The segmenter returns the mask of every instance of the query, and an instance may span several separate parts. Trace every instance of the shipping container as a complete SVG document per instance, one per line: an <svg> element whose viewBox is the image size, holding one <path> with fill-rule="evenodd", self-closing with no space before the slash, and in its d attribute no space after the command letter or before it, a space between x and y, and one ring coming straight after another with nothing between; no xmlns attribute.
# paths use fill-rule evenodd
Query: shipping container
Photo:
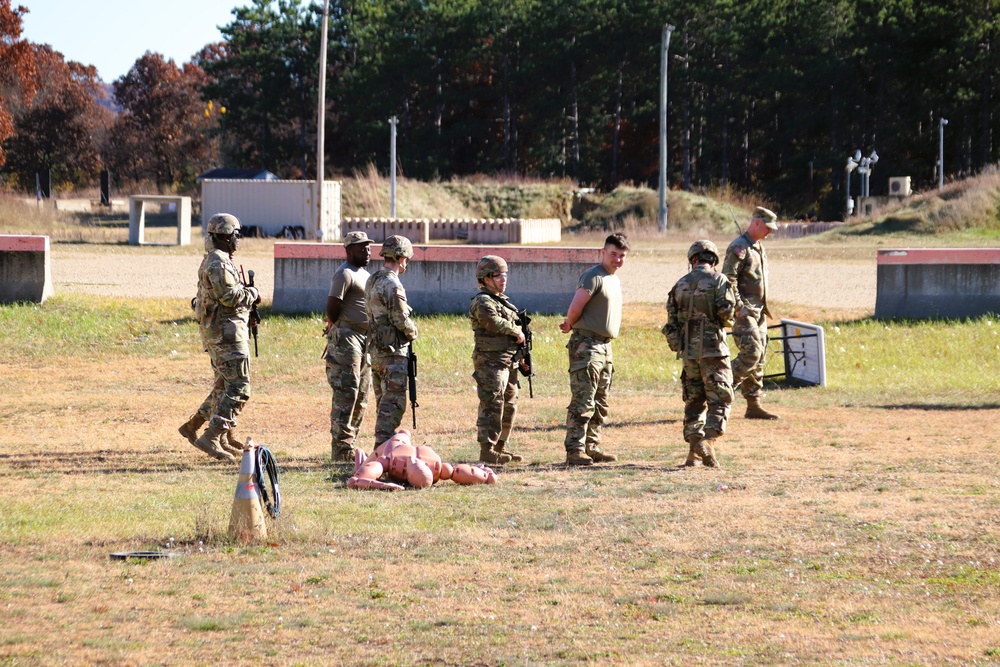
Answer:
<svg viewBox="0 0 1000 667"><path fill-rule="evenodd" d="M341 184L337 181L325 180L323 184L323 212L321 224L317 224L318 212L315 197L316 182L308 180L226 180L204 179L202 183L202 225L203 233L208 220L216 213L229 213L237 217L250 236L255 230L262 236L340 241L341 211Z"/></svg>

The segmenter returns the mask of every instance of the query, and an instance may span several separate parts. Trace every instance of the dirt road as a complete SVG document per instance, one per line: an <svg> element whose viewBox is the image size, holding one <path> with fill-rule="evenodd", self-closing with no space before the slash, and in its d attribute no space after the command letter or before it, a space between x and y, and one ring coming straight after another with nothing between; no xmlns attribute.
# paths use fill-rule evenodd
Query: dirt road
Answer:
<svg viewBox="0 0 1000 667"><path fill-rule="evenodd" d="M192 297L195 292L196 277L201 255L194 249L118 246L72 246L56 245L53 250L52 268L55 291L113 296L172 297ZM809 247L776 245L769 255L770 291L776 301L813 308L856 309L874 310L876 287L875 251L866 252L855 249L844 253L814 252ZM686 272L681 246L660 250L642 248L631 256L621 271L627 302L665 302L668 291L675 281ZM263 242L258 244L247 243L237 256L237 262L255 270L256 280L265 300L273 298L274 268L272 244ZM664 257L677 258L671 261L663 261Z"/></svg>

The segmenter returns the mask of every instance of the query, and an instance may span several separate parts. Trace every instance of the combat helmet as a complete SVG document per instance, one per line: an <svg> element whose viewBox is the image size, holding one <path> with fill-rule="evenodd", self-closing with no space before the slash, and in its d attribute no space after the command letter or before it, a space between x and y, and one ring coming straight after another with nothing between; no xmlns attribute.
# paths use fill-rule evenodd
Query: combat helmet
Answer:
<svg viewBox="0 0 1000 667"><path fill-rule="evenodd" d="M212 216L208 222L206 230L209 234L230 235L241 229L241 223L234 215L226 213L219 213Z"/></svg>
<svg viewBox="0 0 1000 667"><path fill-rule="evenodd" d="M386 238L383 242L379 255L386 258L395 259L402 257L409 258L413 258L413 250L412 245L409 239L405 237L397 235L393 235Z"/></svg>
<svg viewBox="0 0 1000 667"><path fill-rule="evenodd" d="M477 281L482 282L483 279L491 276L497 273L506 273L508 270L507 262L502 258L494 255L488 255L481 258L478 262L476 268L476 275Z"/></svg>
<svg viewBox="0 0 1000 667"><path fill-rule="evenodd" d="M716 265L719 260L719 252L717 247L711 240L699 240L691 245L687 253L688 259L690 263L691 258L702 253L709 253L714 255Z"/></svg>

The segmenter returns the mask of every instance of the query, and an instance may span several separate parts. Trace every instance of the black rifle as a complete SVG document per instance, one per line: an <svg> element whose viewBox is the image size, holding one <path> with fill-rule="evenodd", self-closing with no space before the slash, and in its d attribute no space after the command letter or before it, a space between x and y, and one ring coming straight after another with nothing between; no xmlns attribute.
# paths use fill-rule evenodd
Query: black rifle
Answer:
<svg viewBox="0 0 1000 667"><path fill-rule="evenodd" d="M419 407L417 400L417 358L414 351L412 341L409 346L407 362L408 391L414 430L417 428L416 413L416 408Z"/></svg>
<svg viewBox="0 0 1000 667"><path fill-rule="evenodd" d="M261 319L256 302L251 306L248 322L249 329L254 341L255 357L258 357L258 329ZM254 272L252 269L248 271L249 283L243 273L243 268L241 264L240 269L241 277L245 285L249 287L254 287Z"/></svg>
<svg viewBox="0 0 1000 667"><path fill-rule="evenodd" d="M517 324L521 327L521 331L524 337L524 343L520 344L512 359L514 363L518 364L518 369L522 374L528 378L529 390L529 397L533 398L533 386L532 381L533 373L532 356L531 352L533 344L533 336L530 326L531 319L525 310L520 310L518 314Z"/></svg>

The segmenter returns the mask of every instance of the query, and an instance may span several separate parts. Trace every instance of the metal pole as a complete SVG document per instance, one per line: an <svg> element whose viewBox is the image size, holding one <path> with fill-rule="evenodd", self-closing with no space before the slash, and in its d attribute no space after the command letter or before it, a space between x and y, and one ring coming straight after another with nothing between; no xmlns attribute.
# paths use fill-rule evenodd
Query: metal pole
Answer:
<svg viewBox="0 0 1000 667"><path fill-rule="evenodd" d="M939 148L938 171L938 185L939 191L943 190L944 181L943 164L943 149L944 127L948 121L943 118L939 118Z"/></svg>
<svg viewBox="0 0 1000 667"><path fill-rule="evenodd" d="M323 200L325 161L324 147L325 141L325 108L327 51L329 12L329 0L324 0L320 43L318 111L317 128L317 164L316 191L315 195L317 202L317 235L323 231Z"/></svg>
<svg viewBox="0 0 1000 667"><path fill-rule="evenodd" d="M396 219L396 134L397 118L394 116L389 119L391 127L390 156L390 218Z"/></svg>
<svg viewBox="0 0 1000 667"><path fill-rule="evenodd" d="M661 49L661 79L660 102L660 162L658 190L659 194L658 219L658 229L660 233L666 232L668 224L668 210L666 202L667 176L667 119L668 53L671 34L675 29L674 25L664 24L662 32Z"/></svg>
<svg viewBox="0 0 1000 667"><path fill-rule="evenodd" d="M847 217L851 215L853 209L850 192L850 179L851 171L849 168L845 173L845 188L846 192L845 215L845 222Z"/></svg>

